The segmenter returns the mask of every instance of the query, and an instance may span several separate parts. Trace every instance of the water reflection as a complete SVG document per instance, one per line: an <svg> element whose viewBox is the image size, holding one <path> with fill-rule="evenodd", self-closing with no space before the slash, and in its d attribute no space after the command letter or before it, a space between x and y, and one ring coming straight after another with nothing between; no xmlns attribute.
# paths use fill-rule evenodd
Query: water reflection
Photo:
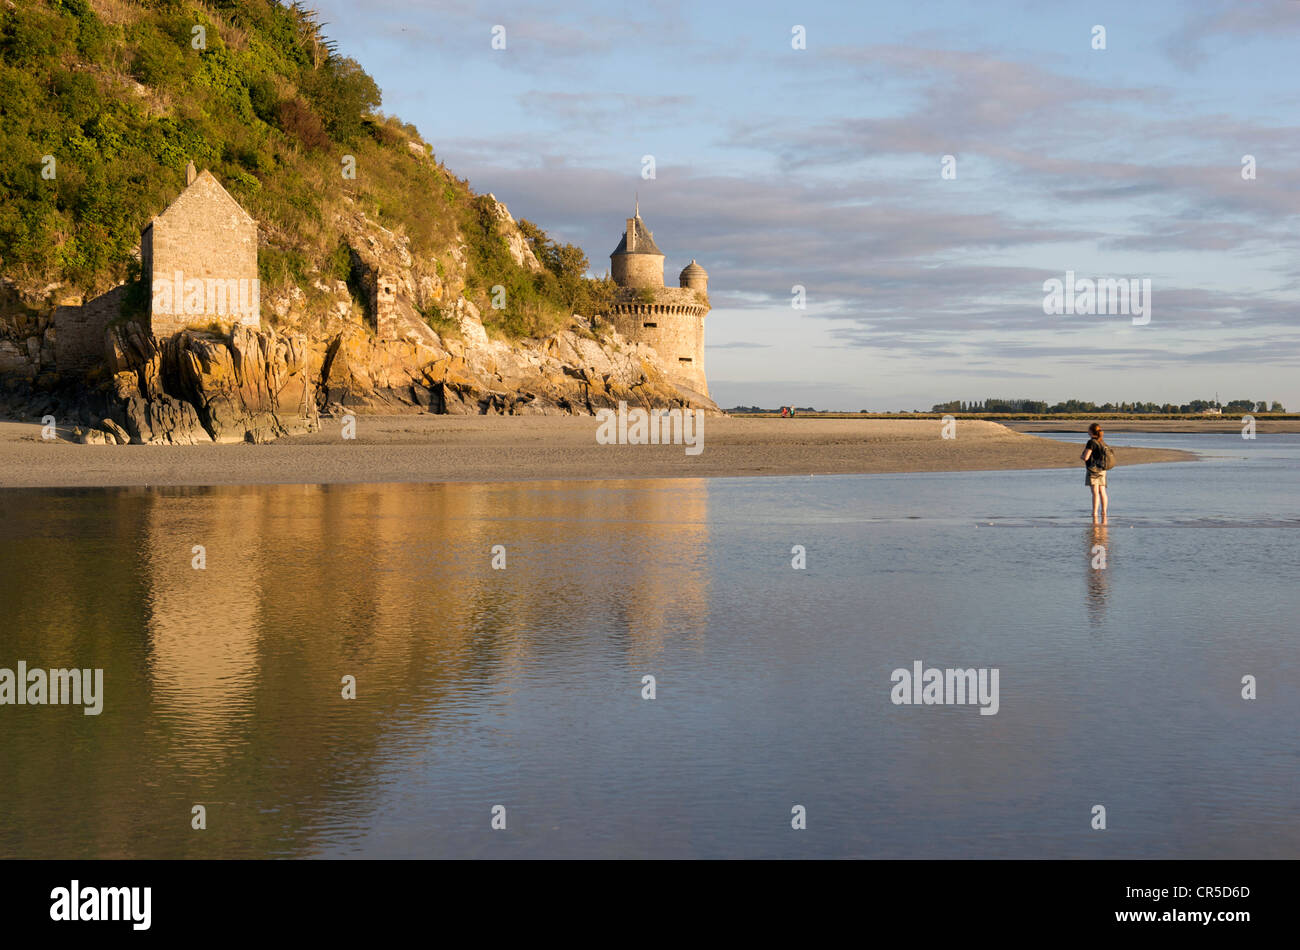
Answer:
<svg viewBox="0 0 1300 950"><path fill-rule="evenodd" d="M50 711L11 720L5 753L24 759L26 782L2 783L0 854L28 856L227 856L311 853L345 829L362 826L388 771L448 740L487 704L506 703L522 678L547 670L559 680L591 673L591 643L602 643L633 681L670 638L701 638L708 608L708 487L702 479L582 485L269 486L62 494L43 514L7 500L2 548L7 556L28 537L41 555L5 587L6 603L34 638L16 655L85 665L91 650L57 651L39 630L91 628L105 655L107 706L101 729ZM42 816L52 789L63 789L59 804L96 817L92 834ZM94 621L71 600L31 594L36 563L46 576L34 589L95 590ZM77 736L84 733L92 748L78 763L81 780L69 786L58 751ZM202 837L189 831L189 809L195 801L209 805L210 828ZM356 677L357 700L343 701L341 678ZM27 818L42 831L25 845ZM504 554L504 570L492 567L496 546Z"/></svg>
<svg viewBox="0 0 1300 950"><path fill-rule="evenodd" d="M1085 530L1086 557L1087 609L1090 621L1096 626L1104 622L1109 592L1109 576L1112 554L1107 525L1101 524L1091 524Z"/></svg>
<svg viewBox="0 0 1300 950"><path fill-rule="evenodd" d="M1300 855L1293 796L1295 695L1274 690L1266 708L1239 700L1241 672L1257 666L1279 683L1300 679L1294 629L1300 594L1291 577L1300 504L1293 460L1138 467L1130 474L1137 525L1085 527L1063 520L1057 473L1004 473L995 492L978 476L868 477L524 485L264 487L250 489L0 492L0 667L19 661L105 669L103 715L50 707L0 707L0 857L488 856L513 857L1277 857ZM986 718L968 707L896 707L889 699L889 671L914 660L1002 669L1000 712ZM1065 802L1106 800L1122 789L1130 834L1098 838ZM977 530L948 518L954 490L970 488L1006 531ZM790 804L809 801L820 816L807 837L789 832ZM490 805L509 804L509 834L487 829ZM192 804L208 805L208 830L190 831ZM814 555L800 572L787 559L796 541ZM658 676L658 700L639 698L644 673ZM342 676L356 676L357 700L340 698ZM206 571L193 569L194 545L205 545Z"/></svg>
<svg viewBox="0 0 1300 950"><path fill-rule="evenodd" d="M169 723L173 753L188 760L188 769L203 772L231 754L237 723L252 710L259 660L261 576L250 564L250 554L256 550L263 526L255 500L232 491L184 490L148 495L139 564L147 586L148 666L153 711Z"/></svg>

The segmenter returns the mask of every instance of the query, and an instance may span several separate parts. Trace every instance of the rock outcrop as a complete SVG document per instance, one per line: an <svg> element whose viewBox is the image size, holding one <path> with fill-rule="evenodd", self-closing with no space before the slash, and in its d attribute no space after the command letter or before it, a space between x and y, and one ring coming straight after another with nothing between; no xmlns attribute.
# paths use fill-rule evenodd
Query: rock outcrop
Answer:
<svg viewBox="0 0 1300 950"><path fill-rule="evenodd" d="M457 334L439 338L436 345L378 339L360 329L347 329L332 341L323 361L320 380L321 406L332 411L388 412L420 410L448 414L588 414L623 399L635 405L673 407L692 402L658 369L654 352L629 346L614 333L602 342L577 318L571 327L525 346L489 339L468 301L457 324Z"/></svg>
<svg viewBox="0 0 1300 950"><path fill-rule="evenodd" d="M313 431L319 427L316 394L317 363L305 336L280 334L272 329L234 328L229 336L185 330L158 343L136 322L123 322L108 329L110 387L124 418L115 419L130 433L131 441L189 444L200 442L268 442L285 435Z"/></svg>
<svg viewBox="0 0 1300 950"><path fill-rule="evenodd" d="M542 271L542 267L515 220L504 203L500 202L493 194L489 193L486 197L492 204L492 211L509 252L515 263L525 267L534 272Z"/></svg>
<svg viewBox="0 0 1300 950"><path fill-rule="evenodd" d="M22 408L9 414L38 420L48 413L78 441L110 445L127 443L196 444L215 442L262 442L319 429L321 414L427 412L441 414L590 414L623 401L643 408L696 406L716 411L713 404L673 384L661 370L655 353L642 345L629 345L610 329L599 338L580 317L562 331L524 345L488 338L471 303L464 303L454 332L444 337L430 331L431 341L381 340L363 326L347 324L331 338L316 341L303 334L237 327L229 334L188 330L157 342L138 321L122 321L108 328L108 359L94 387L19 387L15 393Z"/></svg>
<svg viewBox="0 0 1300 950"><path fill-rule="evenodd" d="M504 341L489 335L467 287L467 247L457 235L438 258L412 254L407 235L383 227L349 201L333 223L348 252L349 280L316 272L303 283L263 288L263 326L183 330L159 340L150 335L145 317L117 316L107 322L103 364L89 371L65 372L55 364L56 332L42 307L52 310L66 290L57 284L42 289L26 304L8 283L0 286L0 414L37 420L53 414L63 436L93 444L262 442L319 429L321 413L589 414L622 401L646 408L696 407L717 411L708 398L672 382L653 347L624 340L612 325L574 316L565 327L541 339ZM543 268L506 206L488 195L496 230L515 264L535 273Z"/></svg>

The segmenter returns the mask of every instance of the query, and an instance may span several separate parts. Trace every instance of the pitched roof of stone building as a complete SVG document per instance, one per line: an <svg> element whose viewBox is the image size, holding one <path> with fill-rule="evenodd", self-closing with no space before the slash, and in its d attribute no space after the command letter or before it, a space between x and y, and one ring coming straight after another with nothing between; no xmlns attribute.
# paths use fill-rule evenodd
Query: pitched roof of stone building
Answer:
<svg viewBox="0 0 1300 950"><path fill-rule="evenodd" d="M231 205L232 210L248 220L255 223L252 217L233 196L228 193L212 173L205 169L160 213L153 218L142 228L142 232L149 229L156 220L167 216L179 209L193 203L215 199L218 203Z"/></svg>
<svg viewBox="0 0 1300 950"><path fill-rule="evenodd" d="M623 254L650 254L663 256L661 252L655 244L652 234L638 214L632 219L633 225L633 247L629 249L626 230L612 255Z"/></svg>

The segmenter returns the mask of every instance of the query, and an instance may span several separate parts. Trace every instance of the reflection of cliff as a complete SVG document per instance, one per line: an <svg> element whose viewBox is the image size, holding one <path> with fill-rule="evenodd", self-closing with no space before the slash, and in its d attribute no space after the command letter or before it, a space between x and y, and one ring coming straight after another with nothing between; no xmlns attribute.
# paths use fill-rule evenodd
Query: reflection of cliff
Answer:
<svg viewBox="0 0 1300 950"><path fill-rule="evenodd" d="M620 643L637 669L671 641L699 637L708 614L707 485L701 480L629 482L625 484L286 486L177 490L146 495L140 565L147 602L148 714L130 728L159 735L159 749L121 752L187 802L210 802L223 830L196 839L184 826L142 855L310 854L320 826L335 827L367 812L379 774L408 765L417 751L458 740L458 730L487 704L507 701L515 682L544 668L581 678L599 652ZM340 679L345 673L357 677L357 700L342 701ZM190 566L196 543L206 546L206 571ZM505 547L506 570L492 570L492 546Z"/></svg>
<svg viewBox="0 0 1300 950"><path fill-rule="evenodd" d="M520 683L556 685L562 715L583 716L580 690L605 691L609 654L628 657L630 690L662 649L700 637L708 612L707 487L703 481L644 481L520 485L300 486L0 494L0 589L6 608L8 658L105 669L105 709L99 718L59 708L5 710L5 753L20 765L0 785L0 857L226 857L311 854L339 842L342 829L366 827L386 782L405 769L433 768L506 709ZM189 830L193 803L208 805L208 831ZM357 677L357 700L342 701L340 678ZM492 570L492 546L506 548L506 571ZM206 571L190 566L198 543L206 548Z"/></svg>
<svg viewBox="0 0 1300 950"><path fill-rule="evenodd" d="M139 781L139 770L122 766L145 747L145 713L140 686L144 635L139 574L133 555L144 508L144 491L128 490L115 493L0 491L0 602L5 610L0 665L12 668L19 658L51 667L104 669L105 710L99 717L85 717L79 709L66 707L3 707L0 717L0 857L53 858L93 852L104 857L120 856L122 844L134 838L145 810L123 801L125 788Z"/></svg>

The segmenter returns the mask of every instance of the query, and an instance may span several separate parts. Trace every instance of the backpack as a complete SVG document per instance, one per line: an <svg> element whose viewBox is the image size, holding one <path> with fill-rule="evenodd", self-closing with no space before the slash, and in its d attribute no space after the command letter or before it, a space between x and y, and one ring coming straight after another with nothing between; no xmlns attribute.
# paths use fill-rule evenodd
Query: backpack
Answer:
<svg viewBox="0 0 1300 950"><path fill-rule="evenodd" d="M1115 467L1116 461L1115 451L1104 441L1097 440L1099 448L1094 451L1094 459L1089 460L1096 463L1094 467L1102 471L1107 471Z"/></svg>

